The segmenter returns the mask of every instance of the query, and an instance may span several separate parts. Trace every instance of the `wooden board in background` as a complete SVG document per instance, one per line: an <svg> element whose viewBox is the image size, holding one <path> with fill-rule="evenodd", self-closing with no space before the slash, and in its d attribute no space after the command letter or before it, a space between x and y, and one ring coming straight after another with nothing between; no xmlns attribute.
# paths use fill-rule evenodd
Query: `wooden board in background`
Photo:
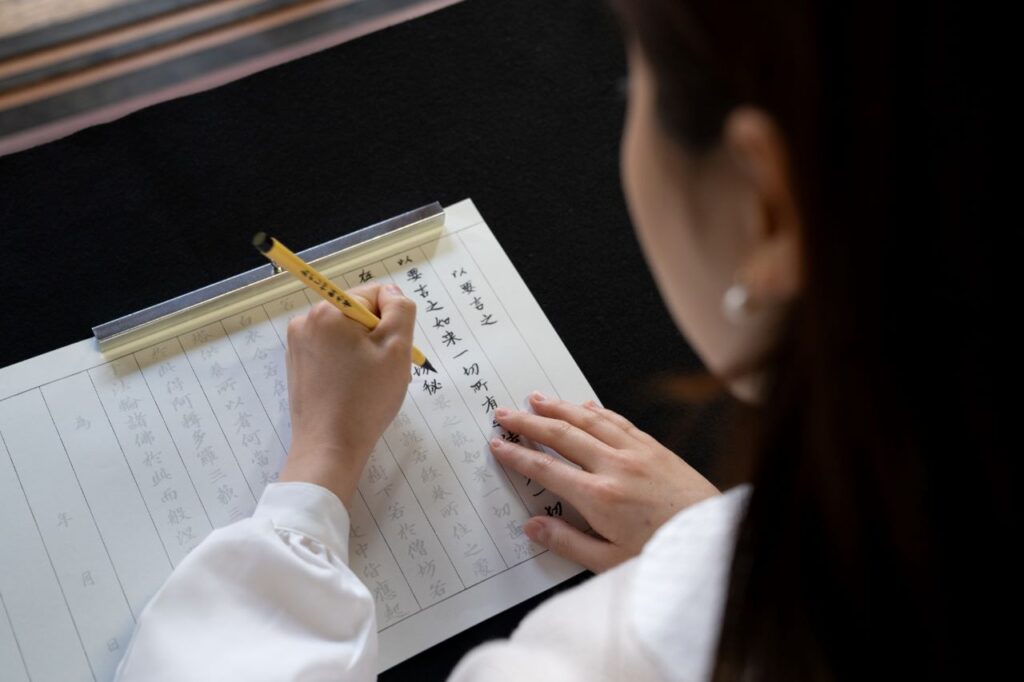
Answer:
<svg viewBox="0 0 1024 682"><path fill-rule="evenodd" d="M23 8L27 0L0 0L0 8L25 28L24 32L0 34L0 156L47 142L89 126L114 120L146 106L210 88L455 3L459 0L145 0L83 0L70 3L78 8L78 14L62 9L64 20L45 25L41 7ZM59 0L47 0L43 5L60 5Z"/></svg>

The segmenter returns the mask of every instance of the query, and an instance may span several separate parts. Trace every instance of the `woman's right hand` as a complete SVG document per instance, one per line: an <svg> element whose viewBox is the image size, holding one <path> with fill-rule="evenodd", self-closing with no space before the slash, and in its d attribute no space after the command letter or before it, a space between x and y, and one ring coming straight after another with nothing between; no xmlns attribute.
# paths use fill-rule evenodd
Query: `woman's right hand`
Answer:
<svg viewBox="0 0 1024 682"><path fill-rule="evenodd" d="M602 572L638 554L656 529L680 510L720 492L685 461L617 413L590 402L580 405L535 394L529 398L535 413L502 408L494 413L502 427L554 450L582 468L577 469L545 453L499 439L491 440L492 451L499 461L555 493L578 510L601 538L585 534L559 518L543 516L533 517L523 527L529 538L593 571Z"/></svg>
<svg viewBox="0 0 1024 682"><path fill-rule="evenodd" d="M287 369L293 434L288 456L280 475L281 481L305 481L320 485L332 491L348 506L371 450L401 407L411 379L411 354L416 305L394 285L366 284L348 292L381 318L380 324L371 332L327 302L315 304L307 314L293 318L288 327Z"/></svg>

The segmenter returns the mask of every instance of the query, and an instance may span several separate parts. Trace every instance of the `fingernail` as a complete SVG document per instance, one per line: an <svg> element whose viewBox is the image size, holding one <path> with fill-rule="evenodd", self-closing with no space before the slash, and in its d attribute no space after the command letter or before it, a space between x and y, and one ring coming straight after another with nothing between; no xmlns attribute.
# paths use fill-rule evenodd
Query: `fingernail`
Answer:
<svg viewBox="0 0 1024 682"><path fill-rule="evenodd" d="M593 409L593 408L597 407L597 405L594 400L589 400L583 403L584 407Z"/></svg>
<svg viewBox="0 0 1024 682"><path fill-rule="evenodd" d="M499 449L502 445L502 440L499 438L492 438L490 441L490 445L492 449Z"/></svg>
<svg viewBox="0 0 1024 682"><path fill-rule="evenodd" d="M532 399L537 402L542 402L546 400L546 396L542 393L538 391L534 391L531 395Z"/></svg>
<svg viewBox="0 0 1024 682"><path fill-rule="evenodd" d="M523 530L530 539L545 545L546 533L545 523L538 518L534 517L527 520L523 526Z"/></svg>
<svg viewBox="0 0 1024 682"><path fill-rule="evenodd" d="M388 284L385 288L388 292L394 294L398 295L402 295L402 291L398 285L392 284Z"/></svg>
<svg viewBox="0 0 1024 682"><path fill-rule="evenodd" d="M497 408L494 413L495 417L499 419L506 417L510 414L510 410L503 408Z"/></svg>

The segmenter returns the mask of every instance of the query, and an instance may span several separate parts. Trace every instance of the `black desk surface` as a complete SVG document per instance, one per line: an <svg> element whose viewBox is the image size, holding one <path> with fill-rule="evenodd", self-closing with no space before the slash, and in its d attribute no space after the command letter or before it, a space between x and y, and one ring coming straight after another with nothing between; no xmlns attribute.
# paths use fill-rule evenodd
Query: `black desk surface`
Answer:
<svg viewBox="0 0 1024 682"><path fill-rule="evenodd" d="M0 159L0 233L8 253L0 270L0 367L88 337L92 326L261 264L248 242L256 230L268 230L298 250L435 200L445 205L472 197L603 402L659 438L669 438L686 413L650 398L650 380L664 373L697 369L698 363L665 312L630 228L618 179L618 148L624 103L619 87L626 68L618 29L602 2L593 0L467 0L462 4L195 96L168 102L45 146ZM472 644L508 634L539 597L504 613L385 673L383 680L442 678ZM698 415L696 433L680 450L697 469L707 471L717 409Z"/></svg>

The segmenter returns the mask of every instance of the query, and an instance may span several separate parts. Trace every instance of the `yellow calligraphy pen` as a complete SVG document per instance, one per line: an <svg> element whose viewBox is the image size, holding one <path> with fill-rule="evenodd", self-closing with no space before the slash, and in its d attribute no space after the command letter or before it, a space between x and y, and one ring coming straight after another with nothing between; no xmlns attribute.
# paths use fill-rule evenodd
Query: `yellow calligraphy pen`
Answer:
<svg viewBox="0 0 1024 682"><path fill-rule="evenodd" d="M377 327L381 320L357 300L348 294L278 241L262 232L258 232L253 239L253 245L265 256L279 267L293 274L327 301L333 304L345 315L371 330ZM437 372L420 350L414 346L412 350L412 362L429 371Z"/></svg>

